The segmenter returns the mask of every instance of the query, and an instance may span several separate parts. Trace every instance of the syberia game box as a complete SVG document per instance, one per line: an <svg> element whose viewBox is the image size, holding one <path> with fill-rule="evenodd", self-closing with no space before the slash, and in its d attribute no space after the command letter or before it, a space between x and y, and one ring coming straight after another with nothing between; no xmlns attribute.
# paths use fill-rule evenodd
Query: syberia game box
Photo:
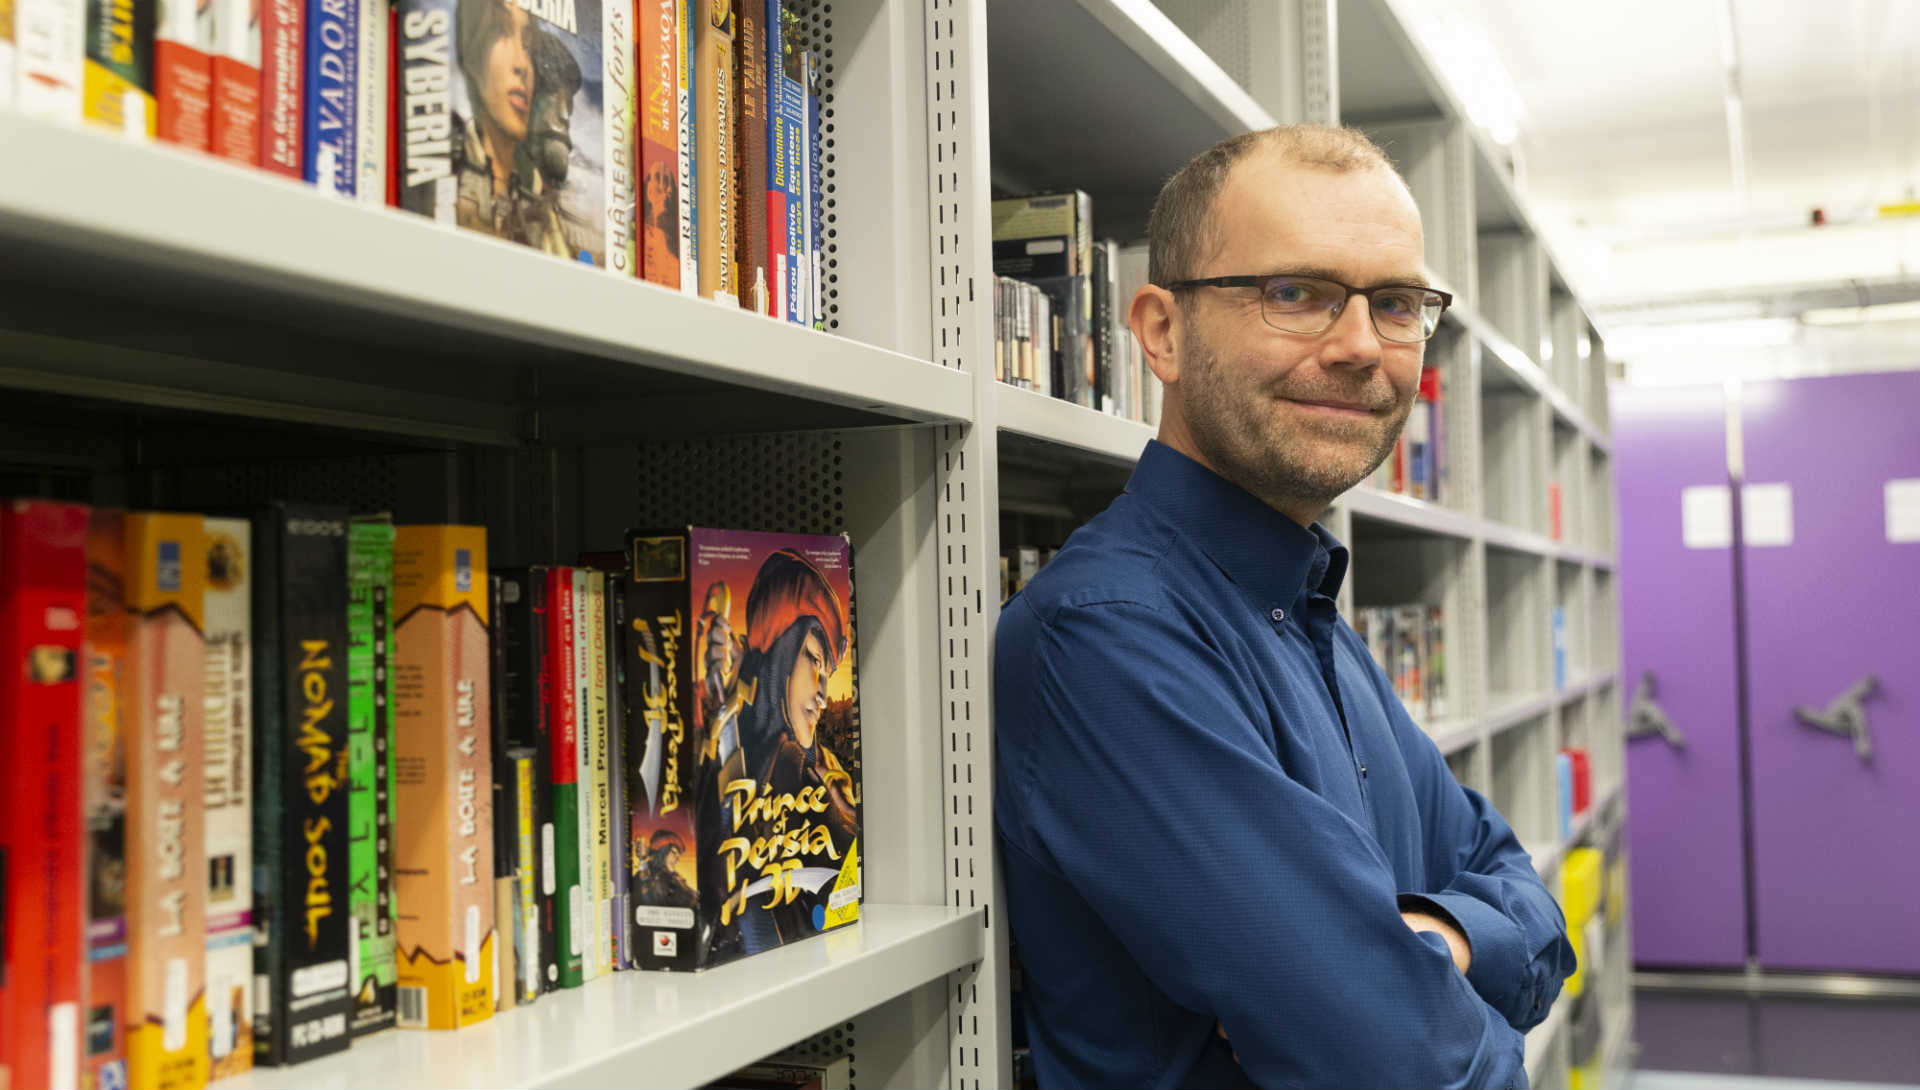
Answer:
<svg viewBox="0 0 1920 1090"><path fill-rule="evenodd" d="M631 938L641 968L695 971L857 921L860 909L861 751L855 662L850 545L845 537L691 529L675 532L630 534L626 645L630 744L627 770L631 831Z"/></svg>

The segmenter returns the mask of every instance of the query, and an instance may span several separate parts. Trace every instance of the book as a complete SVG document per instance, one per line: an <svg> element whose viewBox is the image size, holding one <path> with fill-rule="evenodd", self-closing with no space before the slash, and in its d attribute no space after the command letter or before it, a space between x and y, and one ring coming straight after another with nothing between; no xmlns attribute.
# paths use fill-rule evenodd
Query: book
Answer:
<svg viewBox="0 0 1920 1090"><path fill-rule="evenodd" d="M306 6L304 96L302 131L303 178L327 195L355 196L358 178L359 0L310 0Z"/></svg>
<svg viewBox="0 0 1920 1090"><path fill-rule="evenodd" d="M594 623L588 573L584 568L570 568L572 602L570 643L577 724L575 758L578 869L581 905L578 915L583 980L592 980L604 974L604 966L599 958L600 884L595 880L596 808L595 752L599 743L593 713L592 692L591 633Z"/></svg>
<svg viewBox="0 0 1920 1090"><path fill-rule="evenodd" d="M204 833L204 713L203 702L206 554L204 521L200 515L130 513L125 520L129 574L126 601L129 617L128 661L124 727L128 743L127 868L128 980L127 1043L129 1085L187 1089L205 1086L210 1076L205 996L207 875Z"/></svg>
<svg viewBox="0 0 1920 1090"><path fill-rule="evenodd" d="M545 569L547 580L547 640L546 671L551 738L549 776L552 789L552 866L543 861L543 887L547 886L546 872L551 869L555 923L557 979L549 978L558 987L576 987L584 982L585 965L586 897L581 888L579 741L580 711L575 669L573 572L569 567L557 566Z"/></svg>
<svg viewBox="0 0 1920 1090"><path fill-rule="evenodd" d="M852 1056L843 1054L827 1059L814 1059L788 1054L782 1054L744 1067L721 1081L725 1086L783 1088L794 1090L848 1090L852 1084Z"/></svg>
<svg viewBox="0 0 1920 1090"><path fill-rule="evenodd" d="M354 142L356 153L354 193L357 199L364 203L384 205L387 198L389 131L392 123L388 68L390 27L393 10L392 0L357 0L356 33L357 53Z"/></svg>
<svg viewBox="0 0 1920 1090"><path fill-rule="evenodd" d="M253 519L254 745L254 880L255 1064L288 1065L339 1052L350 1045L353 1013L349 738L348 513L343 507L275 502Z"/></svg>
<svg viewBox="0 0 1920 1090"><path fill-rule="evenodd" d="M209 125L209 149L216 157L253 166L260 162L261 44L260 6L256 0L213 0L215 7L213 44L210 60L211 83Z"/></svg>
<svg viewBox="0 0 1920 1090"><path fill-rule="evenodd" d="M530 747L510 746L501 762L510 769L511 787L504 809L496 809L496 828L507 827L511 837L509 861L512 876L507 892L504 925L499 923L501 909L496 901L496 929L502 932L500 990L513 993L512 1005L522 1005L536 1001L541 993L541 951L539 931L540 916L536 894L538 858L533 832L536 771L536 752ZM497 1009L508 1009L501 1002Z"/></svg>
<svg viewBox="0 0 1920 1090"><path fill-rule="evenodd" d="M635 882L635 945L645 969L699 970L855 921L860 911L860 730L853 639L851 552L845 537L692 529L678 532L629 534L635 612L631 625L644 675L638 680L652 739L657 726L663 757L658 791L638 827L648 851Z"/></svg>
<svg viewBox="0 0 1920 1090"><path fill-rule="evenodd" d="M496 938L493 911L490 703L486 528L478 526L406 525L396 527L394 550L394 744L396 780L397 1023L404 1028L455 1029L492 1017Z"/></svg>
<svg viewBox="0 0 1920 1090"><path fill-rule="evenodd" d="M5 817L0 890L6 909L0 934L6 950L7 1004L0 1008L13 1084L21 1086L78 1086L81 1068L83 975L87 912L84 894L84 842L77 818L82 810L81 776L74 775L81 758L83 699L81 663L85 636L88 510L79 504L13 499L0 506L0 732L9 753L0 810Z"/></svg>
<svg viewBox="0 0 1920 1090"><path fill-rule="evenodd" d="M252 1070L254 1055L251 996L253 980L252 801L252 707L253 678L250 585L252 558L249 523L244 518L206 518L206 535L204 719L205 746L204 807L207 888L206 945L206 1000L211 1079Z"/></svg>
<svg viewBox="0 0 1920 1090"><path fill-rule="evenodd" d="M157 110L157 135L161 140L195 150L208 150L212 75L209 53L213 49L215 0L196 0L192 3L158 2L154 36L154 99Z"/></svg>
<svg viewBox="0 0 1920 1090"><path fill-rule="evenodd" d="M304 178L304 147L302 126L306 61L306 8L309 0L260 0L261 35L259 109L260 165L267 170L295 178Z"/></svg>
<svg viewBox="0 0 1920 1090"><path fill-rule="evenodd" d="M129 618L126 609L127 568L124 511L96 507L90 514L86 544L87 582L85 635L86 667L83 797L85 814L88 938L84 1054L81 1086L94 1090L127 1086L126 1015L126 739L122 712L127 686L125 675Z"/></svg>
<svg viewBox="0 0 1920 1090"><path fill-rule="evenodd" d="M348 815L350 914L349 979L353 994L352 1036L360 1037L395 1025L397 1007L396 928L393 899L390 658L393 527L386 515L351 518L348 528L347 599Z"/></svg>
<svg viewBox="0 0 1920 1090"><path fill-rule="evenodd" d="M808 158L806 197L809 229L807 252L809 263L808 281L812 291L810 310L813 329L827 330L827 294L824 274L826 242L823 148L825 140L822 124L825 62L817 51L810 48L806 54Z"/></svg>
<svg viewBox="0 0 1920 1090"><path fill-rule="evenodd" d="M87 38L88 20L95 12L93 4L77 4L69 0L11 0L10 33L0 33L0 53L10 53L9 60L0 60L0 83L6 84L0 98L16 93L14 107L24 116L66 124L77 124L83 115L84 62L90 42Z"/></svg>
<svg viewBox="0 0 1920 1090"><path fill-rule="evenodd" d="M153 100L154 80L153 56L157 0L85 0L85 57L82 75L82 115L87 121L134 138L151 138L157 134L157 118ZM21 8L21 31L31 29L25 18L29 11ZM23 63L26 59L28 39L22 38Z"/></svg>
<svg viewBox="0 0 1920 1090"><path fill-rule="evenodd" d="M788 322L805 323L809 314L803 269L805 220L804 187L805 100L803 58L797 31L797 15L784 0L757 0L763 7L767 39L766 81L768 98L766 109L768 170L767 185L767 224L774 313Z"/></svg>
<svg viewBox="0 0 1920 1090"><path fill-rule="evenodd" d="M605 572L583 569L586 591L584 643L587 667L584 688L587 712L582 734L587 746L587 774L591 779L591 852L587 859L592 877L593 937L592 955L599 976L612 970L611 921L612 900L611 805L609 674L607 648L607 608Z"/></svg>
<svg viewBox="0 0 1920 1090"><path fill-rule="evenodd" d="M733 52L738 120L734 153L735 191L738 195L734 247L739 270L739 295L742 308L765 314L775 314L768 228L772 197L769 187L769 25L769 10L777 10L779 0L742 0L739 13L737 47Z"/></svg>
<svg viewBox="0 0 1920 1090"><path fill-rule="evenodd" d="M494 1011L506 1011L518 1005L519 992L514 983L517 978L517 923L518 842L514 797L518 778L507 735L506 650L499 628L503 610L503 581L496 572L486 577L492 631L488 646L490 697L490 745L489 792L494 819L492 829L493 882L491 891L497 940L494 947L493 986Z"/></svg>
<svg viewBox="0 0 1920 1090"><path fill-rule="evenodd" d="M738 286L735 278L736 254L734 250L736 199L732 166L736 104L732 78L736 23L733 0L699 0L695 17L693 110L696 120L696 167L699 292L702 297L738 306Z"/></svg>
<svg viewBox="0 0 1920 1090"><path fill-rule="evenodd" d="M547 574L546 568L502 568L502 610L494 619L496 640L504 644L505 684L499 688L505 701L508 746L531 753L524 806L521 855L527 870L522 876L522 896L533 901L522 922L525 933L514 940L532 952L521 959L526 975L520 1001L527 1002L558 984L558 971L555 920L554 832L551 796L551 726L546 647L548 635Z"/></svg>
<svg viewBox="0 0 1920 1090"><path fill-rule="evenodd" d="M675 0L640 0L636 30L639 85L638 117L640 129L637 145L639 210L636 226L640 276L666 288L680 288L682 239L679 165L682 149L679 119L683 94L679 58L680 3Z"/></svg>
<svg viewBox="0 0 1920 1090"><path fill-rule="evenodd" d="M600 0L399 0L402 62L400 116L405 119L400 169L400 206L429 218L630 275L632 252L632 5Z"/></svg>
<svg viewBox="0 0 1920 1090"><path fill-rule="evenodd" d="M681 241L681 289L687 294L699 296L699 213L697 140L698 130L695 93L696 21L699 0L674 0L678 16L677 35L678 83L676 101L676 124L679 140L678 182Z"/></svg>
<svg viewBox="0 0 1920 1090"><path fill-rule="evenodd" d="M606 650L609 716L607 756L609 792L608 822L611 898L608 925L612 949L612 967L621 970L633 968L628 929L624 923L630 912L630 836L626 785L628 702L625 684L626 671L622 651L626 626L626 578L616 571L606 574ZM616 563L623 559L615 553Z"/></svg>

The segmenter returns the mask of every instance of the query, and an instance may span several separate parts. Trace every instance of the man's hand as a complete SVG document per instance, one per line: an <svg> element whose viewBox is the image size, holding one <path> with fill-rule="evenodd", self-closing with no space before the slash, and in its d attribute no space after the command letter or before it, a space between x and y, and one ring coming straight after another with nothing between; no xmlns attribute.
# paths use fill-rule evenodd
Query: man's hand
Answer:
<svg viewBox="0 0 1920 1090"><path fill-rule="evenodd" d="M1432 932L1440 934L1446 941L1457 969L1464 975L1471 965L1471 948L1465 937L1450 923L1438 917L1423 912L1401 912L1403 920L1414 932Z"/></svg>

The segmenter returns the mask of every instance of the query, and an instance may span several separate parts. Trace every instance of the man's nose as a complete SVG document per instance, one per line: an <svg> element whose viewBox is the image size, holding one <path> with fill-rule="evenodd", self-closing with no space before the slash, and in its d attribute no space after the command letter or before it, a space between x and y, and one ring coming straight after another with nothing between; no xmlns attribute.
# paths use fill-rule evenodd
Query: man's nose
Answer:
<svg viewBox="0 0 1920 1090"><path fill-rule="evenodd" d="M1365 296L1355 295L1348 302L1329 329L1324 333L1323 364L1330 366L1372 367L1381 363L1382 345L1372 321L1368 301Z"/></svg>

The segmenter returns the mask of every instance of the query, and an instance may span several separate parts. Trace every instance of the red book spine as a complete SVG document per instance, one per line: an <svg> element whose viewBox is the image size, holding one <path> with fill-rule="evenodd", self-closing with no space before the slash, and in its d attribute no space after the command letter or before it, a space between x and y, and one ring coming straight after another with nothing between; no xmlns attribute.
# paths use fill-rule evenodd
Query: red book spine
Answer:
<svg viewBox="0 0 1920 1090"><path fill-rule="evenodd" d="M154 42L154 58L159 138L165 141L196 150L207 151L210 144L210 121L212 94L212 68L208 55L187 42L162 39Z"/></svg>
<svg viewBox="0 0 1920 1090"><path fill-rule="evenodd" d="M235 162L257 166L262 150L259 121L260 72L257 68L233 57L217 56L212 59L213 85L213 106L210 124L210 150L217 156Z"/></svg>
<svg viewBox="0 0 1920 1090"><path fill-rule="evenodd" d="M259 105L260 165L268 170L297 178L302 176L302 133L305 0L261 0L262 38Z"/></svg>
<svg viewBox="0 0 1920 1090"><path fill-rule="evenodd" d="M86 919L80 762L82 696L81 667L85 615L87 507L73 504L17 500L0 509L0 711L8 757L0 809L6 815L5 944L8 959L7 1054L12 1086L78 1086L82 1043L81 976L86 960Z"/></svg>

